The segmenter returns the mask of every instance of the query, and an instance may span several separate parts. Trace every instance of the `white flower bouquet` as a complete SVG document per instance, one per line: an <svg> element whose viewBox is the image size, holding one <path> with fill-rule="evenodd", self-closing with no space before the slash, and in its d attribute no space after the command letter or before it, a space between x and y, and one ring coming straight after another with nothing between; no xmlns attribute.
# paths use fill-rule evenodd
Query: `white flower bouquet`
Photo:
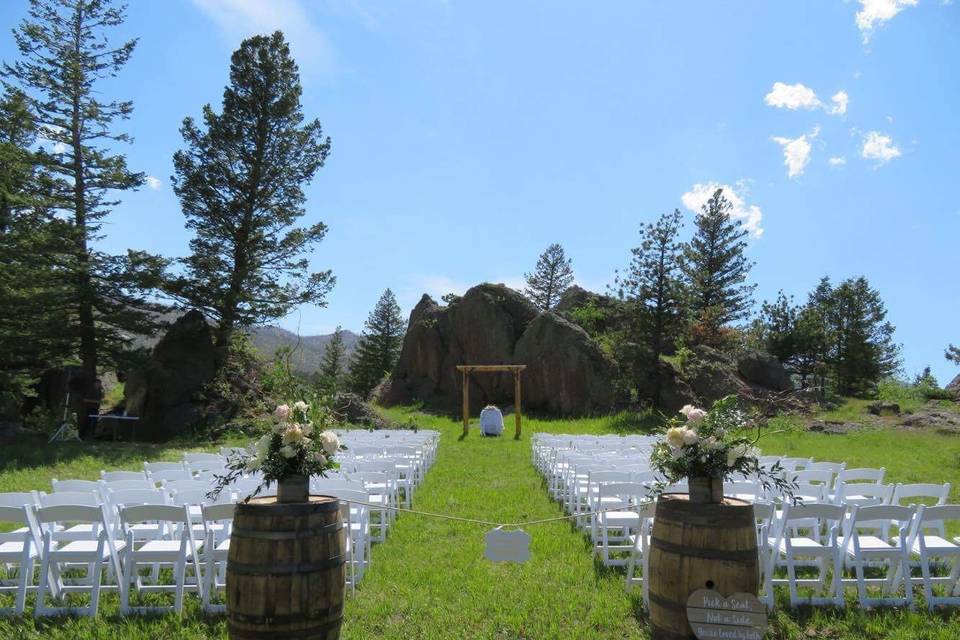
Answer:
<svg viewBox="0 0 960 640"><path fill-rule="evenodd" d="M769 468L762 468L759 463L760 449L756 447L760 434L751 437L749 421L746 414L740 409L736 396L729 396L716 401L709 411L690 405L684 406L679 412L684 418L671 419L663 439L654 446L651 455L651 465L667 481L658 485L657 493L662 492L666 484L688 479L691 501L706 502L722 502L723 481L736 474L756 477L766 489L776 486L785 495L792 496L792 484L784 475L778 462Z"/></svg>
<svg viewBox="0 0 960 640"><path fill-rule="evenodd" d="M228 473L223 476L217 476L216 486L211 495L216 496L224 488L243 475L260 472L261 483L248 499L260 493L266 485L274 482L278 483L278 501L288 501L283 494L292 487L295 493L294 497L305 499L309 478L314 475L325 476L328 471L340 468L335 458L338 452L345 449L336 433L328 428L334 423L332 414L324 407L318 407L311 412L311 408L306 402L298 401L292 407L285 404L279 405L273 412L274 425L245 452L232 456L227 463Z"/></svg>

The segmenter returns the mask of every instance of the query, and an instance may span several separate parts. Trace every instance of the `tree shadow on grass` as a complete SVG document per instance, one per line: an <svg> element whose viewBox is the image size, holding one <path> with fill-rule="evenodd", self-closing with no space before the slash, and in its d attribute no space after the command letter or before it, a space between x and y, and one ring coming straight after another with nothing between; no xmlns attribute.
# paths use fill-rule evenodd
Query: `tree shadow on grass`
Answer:
<svg viewBox="0 0 960 640"><path fill-rule="evenodd" d="M642 433L643 434L650 434L655 432L661 428L665 421L665 417L661 413L650 410L644 410L639 412L629 411L622 411L609 417L607 425L613 432L623 435Z"/></svg>

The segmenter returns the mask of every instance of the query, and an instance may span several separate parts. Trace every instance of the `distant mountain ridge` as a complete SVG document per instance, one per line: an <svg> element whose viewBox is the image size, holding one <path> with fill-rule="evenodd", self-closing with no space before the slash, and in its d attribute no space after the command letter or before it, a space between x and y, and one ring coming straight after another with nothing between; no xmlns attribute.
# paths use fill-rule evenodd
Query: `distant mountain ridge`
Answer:
<svg viewBox="0 0 960 640"><path fill-rule="evenodd" d="M279 348L287 346L295 350L291 362L295 371L306 374L310 374L316 371L320 366L325 348L332 338L332 334L301 336L280 327L270 325L266 326L253 327L250 331L251 342L264 359L271 359ZM348 330L342 330L343 340L346 351L344 365L350 360L360 338L358 334Z"/></svg>

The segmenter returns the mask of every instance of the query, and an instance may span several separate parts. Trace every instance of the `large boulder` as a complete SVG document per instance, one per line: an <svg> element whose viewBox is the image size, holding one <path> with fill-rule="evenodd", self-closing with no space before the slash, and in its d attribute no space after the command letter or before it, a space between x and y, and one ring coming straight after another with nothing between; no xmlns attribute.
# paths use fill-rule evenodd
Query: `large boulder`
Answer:
<svg viewBox="0 0 960 640"><path fill-rule="evenodd" d="M155 346L146 369L131 372L125 386L125 398L128 414L138 416L140 421L136 428L138 438L157 441L169 439L193 427L204 420L206 404L201 392L213 380L217 369L218 355L212 330L201 312L192 310L179 318Z"/></svg>
<svg viewBox="0 0 960 640"><path fill-rule="evenodd" d="M706 345L700 345L693 348L693 354L687 363L684 377L692 390L704 405L708 406L717 400L729 395L740 395L749 389L748 385L738 374L736 361L728 354Z"/></svg>
<svg viewBox="0 0 960 640"><path fill-rule="evenodd" d="M523 375L523 402L528 410L562 416L580 415L608 410L614 403L613 377L615 367L583 329L550 312L545 312L534 319L517 342L514 351L514 362L528 366Z"/></svg>
<svg viewBox="0 0 960 640"><path fill-rule="evenodd" d="M554 314L542 314L521 294L503 285L483 284L473 288L444 308L425 295L412 312L400 356L389 386L381 396L383 404L394 405L419 401L431 409L455 412L461 407L462 378L455 366L462 364L528 364L523 376L523 403L526 409L568 415L584 415L611 407L613 368L595 344L582 330ZM512 404L514 391L512 374L473 374L469 379L471 411L476 412L487 403ZM587 386L583 389L574 389L580 383Z"/></svg>
<svg viewBox="0 0 960 640"><path fill-rule="evenodd" d="M946 391L953 394L954 398L958 401L960 401L960 374L958 374L945 388Z"/></svg>
<svg viewBox="0 0 960 640"><path fill-rule="evenodd" d="M777 358L767 353L752 350L743 354L737 359L736 368L743 380L750 384L772 391L788 391L794 387L789 375Z"/></svg>
<svg viewBox="0 0 960 640"><path fill-rule="evenodd" d="M392 423L377 412L375 408L366 402L358 395L353 393L339 392L333 397L332 408L338 419L350 425L367 427L375 429L383 429L391 427Z"/></svg>

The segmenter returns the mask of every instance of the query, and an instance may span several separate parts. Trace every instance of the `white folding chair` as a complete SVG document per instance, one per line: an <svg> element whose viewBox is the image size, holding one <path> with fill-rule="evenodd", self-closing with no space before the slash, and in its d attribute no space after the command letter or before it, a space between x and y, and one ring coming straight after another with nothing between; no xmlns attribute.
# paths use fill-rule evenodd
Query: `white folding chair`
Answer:
<svg viewBox="0 0 960 640"><path fill-rule="evenodd" d="M154 482L158 484L175 481L186 481L195 479L193 474L191 471L184 469L177 469L173 470L163 470L149 473L150 479Z"/></svg>
<svg viewBox="0 0 960 640"><path fill-rule="evenodd" d="M108 491L137 490L155 490L155 484L147 479L141 473L141 479L129 480L101 481L101 493Z"/></svg>
<svg viewBox="0 0 960 640"><path fill-rule="evenodd" d="M364 471L351 474L351 478L362 483L363 489L369 494L371 503L379 506L371 508L371 533L373 542L382 542L386 540L390 519L391 507L395 507L394 501L396 494L395 487L387 473L380 471Z"/></svg>
<svg viewBox="0 0 960 640"><path fill-rule="evenodd" d="M907 506L911 504L925 504L929 506L939 506L947 504L951 488L951 483L938 484L924 483L916 483L914 484L899 484L895 485L890 504L901 506ZM945 536L945 531L940 534Z"/></svg>
<svg viewBox="0 0 960 640"><path fill-rule="evenodd" d="M114 540L112 532L106 521L102 507L70 504L36 508L36 520L42 533L41 571L34 615L41 616L70 613L82 615L97 616L104 569L116 576L122 575L118 555L124 548L124 542ZM86 592L90 593L90 605L85 607L47 607L46 599L47 591L56 598L71 593ZM64 575L67 569L73 569L82 566L87 568L86 580L71 582ZM86 538L79 538L68 532L77 531L79 527L89 532Z"/></svg>
<svg viewBox="0 0 960 640"><path fill-rule="evenodd" d="M59 480L54 477L51 481L52 489L54 493L67 492L91 492L98 493L100 490L100 483L96 481L70 479L72 480Z"/></svg>
<svg viewBox="0 0 960 640"><path fill-rule="evenodd" d="M636 510L641 523L632 539L633 545L627 566L626 587L629 591L636 584L640 582L644 604L649 608L649 588L648 575L649 559L648 555L650 536L656 509L656 503L652 501L636 505ZM641 569L641 576L637 577L636 567L639 562Z"/></svg>
<svg viewBox="0 0 960 640"><path fill-rule="evenodd" d="M595 546L595 552L599 554L604 566L619 566L626 565L629 559L612 557L612 554L623 552L632 553L634 546L631 542L631 534L637 535L642 521L638 511L639 505L647 501L648 487L639 483L611 483L600 485L598 498L600 507L597 522L600 538L600 544Z"/></svg>
<svg viewBox="0 0 960 640"><path fill-rule="evenodd" d="M182 462L172 462L163 461L159 462L143 462L144 471L149 475L157 472L166 471L183 470L184 468Z"/></svg>
<svg viewBox="0 0 960 640"><path fill-rule="evenodd" d="M773 532L777 530L778 524L776 507L770 502L754 502L753 507L755 520L757 525L757 542L759 561L759 581L761 591L757 598L765 604L768 610L772 610L775 599L772 582L776 557L776 551L771 544Z"/></svg>
<svg viewBox="0 0 960 640"><path fill-rule="evenodd" d="M786 582L789 590L791 608L800 604L845 606L840 582L842 569L839 535L846 507L827 504L814 504L792 505L784 504L783 514L771 546L776 559L771 565L785 565L787 572ZM797 579L796 570L798 565L816 567L819 575L814 579ZM800 598L798 586L814 586L814 594L805 598ZM770 586L783 584L784 580L771 577ZM832 569L832 583L827 588L827 572Z"/></svg>
<svg viewBox="0 0 960 640"><path fill-rule="evenodd" d="M869 484L882 484L885 476L885 468L851 468L843 470L837 474L834 489L835 494L842 493L849 498L857 495L856 487L858 487ZM857 504L854 499L853 504Z"/></svg>
<svg viewBox="0 0 960 640"><path fill-rule="evenodd" d="M34 566L39 557L38 530L32 516L32 505L21 506L0 506L0 530L15 529L9 532L0 532L0 565L3 569L6 578L0 582L0 592L15 592L14 606L0 609L0 615L21 615L24 610L27 591L34 591ZM15 568L16 580L11 576Z"/></svg>
<svg viewBox="0 0 960 640"><path fill-rule="evenodd" d="M849 507L856 506L860 507L885 505L890 503L895 488L893 485L864 483L839 485L835 497L837 504L844 504Z"/></svg>
<svg viewBox="0 0 960 640"><path fill-rule="evenodd" d="M202 607L205 612L223 612L226 608L225 604L212 604L213 595L225 588L225 576L230 544L230 535L235 507L232 503L213 504L201 505L201 511L204 528L203 562L204 566L203 578Z"/></svg>
<svg viewBox="0 0 960 640"><path fill-rule="evenodd" d="M350 506L344 526L348 536L351 540L351 561L355 582L361 581L370 562L369 558L371 541L369 517L369 508L361 503L369 503L369 495L364 491L336 488L330 488L326 493L343 501L348 502Z"/></svg>
<svg viewBox="0 0 960 640"><path fill-rule="evenodd" d="M911 507L880 505L860 507L854 506L844 528L840 543L848 562L853 565L856 576L855 581L861 607L866 608L882 605L905 606L913 607L912 584L910 578L909 560L910 546L908 542L910 529L916 510ZM865 578L865 566L886 568L886 576L882 578ZM869 597L867 587L875 584L881 587L881 597ZM891 524L898 527L898 535L888 540L883 537ZM902 583L904 596L895 596Z"/></svg>
<svg viewBox="0 0 960 640"><path fill-rule="evenodd" d="M123 557L123 575L120 586L121 596L120 610L123 615L135 613L175 612L179 615L182 609L184 591L188 588L196 589L202 596L201 574L198 551L204 545L195 541L188 511L185 506L161 505L141 505L120 509L120 518L124 529L126 548ZM138 593L147 591L174 592L174 606L129 606L131 584L135 585ZM173 569L173 583L163 584L157 583L145 584L139 572L139 565L170 565ZM132 528L136 524L157 524L171 532L162 539L140 540ZM195 582L191 585L186 584L186 570L188 565L193 567ZM179 530L179 540L175 539Z"/></svg>
<svg viewBox="0 0 960 640"><path fill-rule="evenodd" d="M960 505L944 505L930 506L920 505L915 520L914 530L911 536L911 552L920 556L921 580L928 609L932 611L938 605L960 605L960 537L955 537L949 540L941 533L945 528L945 523L950 520L956 525L960 525ZM945 577L933 576L931 568L935 558L945 562L949 574ZM934 587L942 587L945 595L940 595L934 591Z"/></svg>

